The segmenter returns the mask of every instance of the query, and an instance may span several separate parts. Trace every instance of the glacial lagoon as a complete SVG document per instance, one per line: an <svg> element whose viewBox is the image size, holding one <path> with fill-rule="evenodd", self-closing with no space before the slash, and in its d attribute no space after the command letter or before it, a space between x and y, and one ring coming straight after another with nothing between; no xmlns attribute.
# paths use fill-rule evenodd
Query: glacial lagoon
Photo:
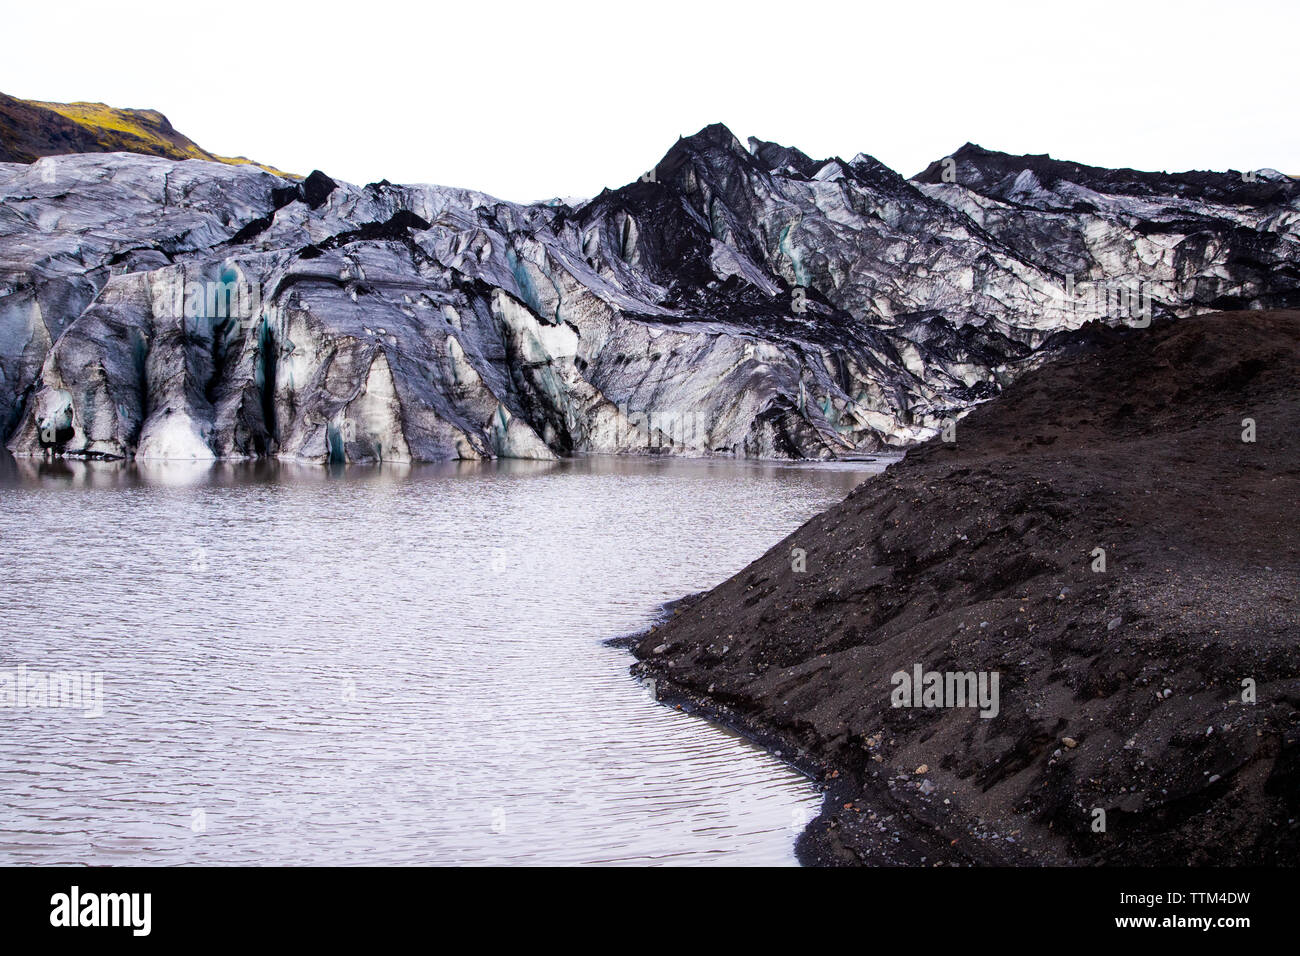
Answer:
<svg viewBox="0 0 1300 956"><path fill-rule="evenodd" d="M618 458L328 468L277 463L195 465L18 460L0 452L0 737L0 863L97 864L771 864L794 863L793 841L821 802L811 783L783 763L722 728L659 704L628 673L631 655L603 642L648 626L662 603L721 582L885 463L803 464ZM81 700L69 699L69 675L86 679Z"/></svg>

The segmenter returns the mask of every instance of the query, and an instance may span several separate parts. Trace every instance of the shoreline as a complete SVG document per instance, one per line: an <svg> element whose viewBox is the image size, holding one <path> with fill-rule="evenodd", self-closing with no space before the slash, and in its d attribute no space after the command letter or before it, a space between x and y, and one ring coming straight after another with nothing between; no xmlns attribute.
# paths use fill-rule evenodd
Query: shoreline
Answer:
<svg viewBox="0 0 1300 956"><path fill-rule="evenodd" d="M872 795L880 813L866 809L863 782L842 774L830 762L784 737L777 730L714 699L675 682L665 670L639 658L628 667L631 674L643 688L648 680L655 680L655 702L715 724L738 735L805 777L821 798L821 808L798 835L792 848L800 866L841 866L847 863L836 850L831 832L849 824L839 816L851 804L853 814L868 813L865 823L874 823L886 813L890 822L897 818L909 825L907 842L899 848L891 848L890 861L904 865L1008 865L1014 861L1005 854L987 850L977 855L945 845L940 835L924 819L925 807L907 805L901 794L894 795L888 787L877 787ZM601 643L636 654L636 646L680 611L685 611L708 592L700 590L659 605L655 622L640 631L608 639ZM884 840L879 840L878 852L885 853Z"/></svg>
<svg viewBox="0 0 1300 956"><path fill-rule="evenodd" d="M804 865L1297 865L1300 861L1300 635L1294 596L1300 592L1300 541L1294 513L1300 494L1300 312L1251 311L1159 323L1144 332L1101 329L960 422L958 441L924 443L711 590L676 600L645 632L619 640L636 657L631 674L654 681L659 700L729 727L798 770L823 792L822 810L795 843ZM903 705L891 698L891 678L919 666L947 673L1001 675L1000 707L980 712L963 703Z"/></svg>
<svg viewBox="0 0 1300 956"><path fill-rule="evenodd" d="M884 839L877 839L877 852L889 856L888 862L904 865L1008 865L1012 860L988 850L976 855L948 846L934 828L923 820L924 807L910 806L886 787L878 787L870 794L878 811L866 808L867 789L862 782L842 774L825 759L782 736L779 731L720 702L677 683L662 669L653 667L652 662L638 659L628 669L644 688L646 680L655 680L655 702L710 722L736 734L801 774L821 797L821 808L795 839L793 851L800 866L841 866L847 863L836 851L832 831L848 826L839 813L852 805L854 814L869 813L863 823L875 823L877 819L899 820L908 825L906 842L900 847L886 848ZM661 619L641 632L608 639L605 645L635 652L636 644L672 617L674 609L685 609L705 592L697 592L660 605Z"/></svg>

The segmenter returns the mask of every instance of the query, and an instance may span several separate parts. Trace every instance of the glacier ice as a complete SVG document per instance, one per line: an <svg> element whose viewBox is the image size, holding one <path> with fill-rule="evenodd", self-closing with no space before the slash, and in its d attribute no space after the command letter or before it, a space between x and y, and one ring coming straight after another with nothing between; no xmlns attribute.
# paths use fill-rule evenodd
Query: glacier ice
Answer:
<svg viewBox="0 0 1300 956"><path fill-rule="evenodd" d="M0 164L0 430L14 454L201 460L273 456L308 461L416 461L606 453L832 458L904 446L923 439L1036 364L1089 320L1142 325L1140 317L1112 308L1111 289L1136 288L1148 312L1171 317L1213 309L1295 305L1300 299L1300 186L1281 175L1154 174L1094 169L1039 156L1013 157L968 145L909 181L868 156L814 160L795 149L752 139L747 150L721 125L675 143L648 178L585 200L515 204L469 190L382 182L359 187L318 173L299 183L256 168L112 153L61 157L52 179L37 165Z"/></svg>

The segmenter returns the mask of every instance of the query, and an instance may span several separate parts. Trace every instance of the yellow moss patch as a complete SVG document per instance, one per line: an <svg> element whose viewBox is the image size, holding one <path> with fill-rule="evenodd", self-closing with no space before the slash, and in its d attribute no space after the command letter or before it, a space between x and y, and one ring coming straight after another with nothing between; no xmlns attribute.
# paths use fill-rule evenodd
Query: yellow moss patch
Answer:
<svg viewBox="0 0 1300 956"><path fill-rule="evenodd" d="M274 167L241 157L226 157L208 152L174 129L163 114L152 110L117 109L102 103L77 102L71 103L57 103L37 101L23 101L30 105L55 112L89 130L96 138L97 144L107 149L138 152L148 152L179 160L196 159L235 165L254 165L281 177L301 179L300 175L286 173Z"/></svg>

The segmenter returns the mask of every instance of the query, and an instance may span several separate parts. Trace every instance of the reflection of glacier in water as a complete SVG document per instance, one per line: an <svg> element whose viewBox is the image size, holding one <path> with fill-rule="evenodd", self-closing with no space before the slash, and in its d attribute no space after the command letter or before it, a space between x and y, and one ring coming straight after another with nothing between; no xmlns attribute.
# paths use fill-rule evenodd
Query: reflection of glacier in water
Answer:
<svg viewBox="0 0 1300 956"><path fill-rule="evenodd" d="M619 459L382 468L15 461L0 462L0 672L29 668L103 672L103 717L55 708L0 708L0 863L112 863L793 862L793 838L819 804L809 783L776 760L708 723L654 703L626 673L631 657L601 641L646 625L656 604L720 582L877 467Z"/></svg>

